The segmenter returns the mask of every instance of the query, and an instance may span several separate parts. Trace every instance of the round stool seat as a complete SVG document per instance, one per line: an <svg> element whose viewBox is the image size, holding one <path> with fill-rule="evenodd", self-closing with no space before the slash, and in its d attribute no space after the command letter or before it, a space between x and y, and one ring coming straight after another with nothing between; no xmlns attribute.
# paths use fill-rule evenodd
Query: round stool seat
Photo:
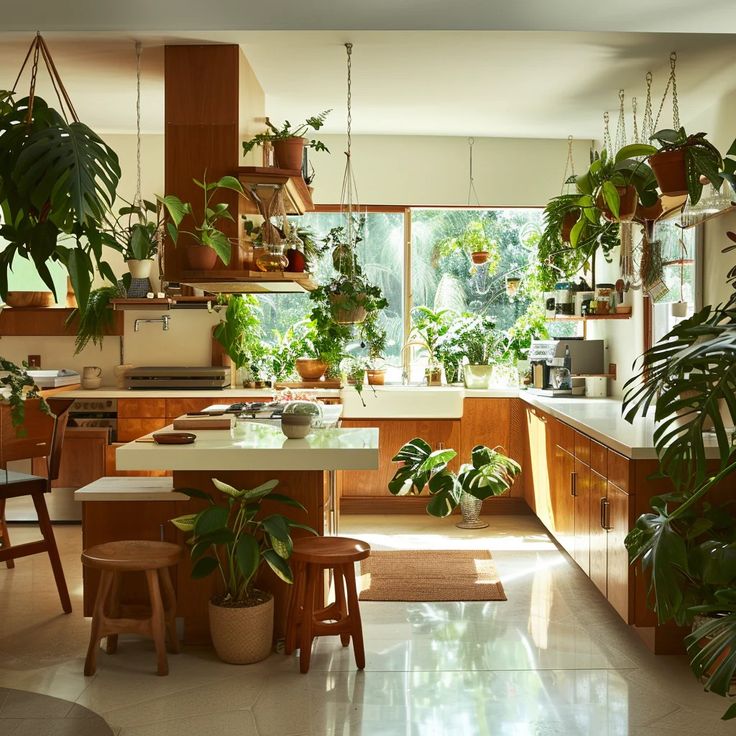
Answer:
<svg viewBox="0 0 736 736"><path fill-rule="evenodd" d="M355 539L344 537L309 536L294 540L293 550L291 559L297 562L320 564L328 566L345 564L358 561L367 558L370 554L370 546L365 542Z"/></svg>
<svg viewBox="0 0 736 736"><path fill-rule="evenodd" d="M85 550L81 555L82 563L87 566L104 570L131 571L144 571L171 567L177 564L180 558L182 550L180 546L166 542L139 540L124 540L104 543Z"/></svg>

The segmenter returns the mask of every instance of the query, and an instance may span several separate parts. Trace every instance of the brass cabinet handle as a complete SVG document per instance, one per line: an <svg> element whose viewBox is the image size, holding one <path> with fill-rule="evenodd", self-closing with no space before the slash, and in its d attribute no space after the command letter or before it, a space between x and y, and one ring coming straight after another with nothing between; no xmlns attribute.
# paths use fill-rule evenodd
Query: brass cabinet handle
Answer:
<svg viewBox="0 0 736 736"><path fill-rule="evenodd" d="M570 488L571 496L576 497L577 495L577 474L574 470L570 475Z"/></svg>
<svg viewBox="0 0 736 736"><path fill-rule="evenodd" d="M601 528L605 529L604 516L604 505L607 499L602 496L600 500L599 517L599 524Z"/></svg>
<svg viewBox="0 0 736 736"><path fill-rule="evenodd" d="M601 525L603 529L607 530L611 530L609 516L610 503L608 499L605 497L601 499Z"/></svg>

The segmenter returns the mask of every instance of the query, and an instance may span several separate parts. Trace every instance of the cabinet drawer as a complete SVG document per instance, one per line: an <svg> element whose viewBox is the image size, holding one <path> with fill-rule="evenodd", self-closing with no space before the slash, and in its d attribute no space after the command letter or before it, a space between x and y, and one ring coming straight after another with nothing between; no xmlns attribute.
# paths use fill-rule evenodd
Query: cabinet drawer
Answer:
<svg viewBox="0 0 736 736"><path fill-rule="evenodd" d="M149 433L162 428L167 425L164 417L158 418L132 418L118 419L117 434L117 440L120 442L129 442Z"/></svg>
<svg viewBox="0 0 736 736"><path fill-rule="evenodd" d="M576 459L588 466L590 466L591 445L591 441L588 436L577 431L574 431L574 452Z"/></svg>
<svg viewBox="0 0 736 736"><path fill-rule="evenodd" d="M553 420L551 429L554 442L560 447L572 455L575 453L575 430L567 424L557 420Z"/></svg>
<svg viewBox="0 0 736 736"><path fill-rule="evenodd" d="M118 400L118 418L143 418L158 417L162 418L166 416L166 400L162 398L157 399L152 397L151 399L122 399Z"/></svg>
<svg viewBox="0 0 736 736"><path fill-rule="evenodd" d="M630 489L629 478L629 459L608 448L607 455L607 477L610 482L628 494Z"/></svg>
<svg viewBox="0 0 736 736"><path fill-rule="evenodd" d="M601 444L591 439L590 444L590 467L602 477L607 478L608 474L608 448Z"/></svg>

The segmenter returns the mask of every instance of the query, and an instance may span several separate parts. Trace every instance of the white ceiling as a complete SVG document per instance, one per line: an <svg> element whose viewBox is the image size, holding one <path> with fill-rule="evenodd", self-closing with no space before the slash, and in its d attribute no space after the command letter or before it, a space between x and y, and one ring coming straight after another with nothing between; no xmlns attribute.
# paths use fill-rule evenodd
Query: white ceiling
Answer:
<svg viewBox="0 0 736 736"><path fill-rule="evenodd" d="M333 107L325 132L345 131L345 41L353 41L353 116L355 133L563 138L600 138L602 111L612 111L612 129L615 124L619 87L638 98L639 116L643 114L646 70L654 71L653 102L656 113L669 70L669 50L677 49L681 116L684 122L736 87L734 37L730 35L476 31L291 31L246 31L159 33L86 32L45 33L49 47L81 118L101 132L132 132L135 128L135 38L143 39L143 130L152 134L163 131L163 44L168 43L227 42L241 45L265 91L268 114L277 122L285 118L295 121ZM31 38L28 33L0 33L0 88L11 86ZM48 98L54 95L44 77L38 92ZM669 102L659 123L671 125ZM679 2L668 1L673 16ZM19 88L27 90L28 74ZM437 10L450 4L432 3ZM133 9L128 18L137 19Z"/></svg>

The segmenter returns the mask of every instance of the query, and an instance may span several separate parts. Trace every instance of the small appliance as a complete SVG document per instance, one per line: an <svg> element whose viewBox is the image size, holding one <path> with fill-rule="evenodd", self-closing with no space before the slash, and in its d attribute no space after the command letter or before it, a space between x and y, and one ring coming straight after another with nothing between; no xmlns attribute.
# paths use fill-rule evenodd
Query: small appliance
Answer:
<svg viewBox="0 0 736 736"><path fill-rule="evenodd" d="M529 356L532 372L532 385L529 392L552 396L576 394L580 383L575 380L575 376L590 374L602 374L604 362L604 340L585 340L581 338L563 338L550 340L533 340L529 352ZM567 368L572 379L570 387L560 388L560 367Z"/></svg>

